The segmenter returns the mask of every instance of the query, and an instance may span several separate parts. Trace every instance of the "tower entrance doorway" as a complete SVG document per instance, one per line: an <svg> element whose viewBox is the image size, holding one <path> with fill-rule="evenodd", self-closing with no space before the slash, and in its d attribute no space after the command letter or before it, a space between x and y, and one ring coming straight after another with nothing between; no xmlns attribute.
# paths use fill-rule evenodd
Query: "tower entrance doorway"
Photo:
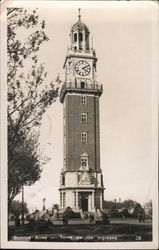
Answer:
<svg viewBox="0 0 159 250"><path fill-rule="evenodd" d="M82 197L81 200L81 205L82 211L88 211L88 197Z"/></svg>
<svg viewBox="0 0 159 250"><path fill-rule="evenodd" d="M84 211L88 211L88 208L89 204L88 206L89 195L86 193L80 193L80 207L84 213Z"/></svg>

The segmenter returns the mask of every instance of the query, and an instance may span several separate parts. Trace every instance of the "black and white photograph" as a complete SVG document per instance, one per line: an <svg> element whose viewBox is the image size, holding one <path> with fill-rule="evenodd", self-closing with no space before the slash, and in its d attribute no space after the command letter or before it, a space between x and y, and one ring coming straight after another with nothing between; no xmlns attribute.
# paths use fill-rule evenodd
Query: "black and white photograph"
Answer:
<svg viewBox="0 0 159 250"><path fill-rule="evenodd" d="M3 0L1 4L1 150L1 248L7 249L158 249L158 102L159 58L159 6L157 1L61 1L47 0L43 1Z"/></svg>

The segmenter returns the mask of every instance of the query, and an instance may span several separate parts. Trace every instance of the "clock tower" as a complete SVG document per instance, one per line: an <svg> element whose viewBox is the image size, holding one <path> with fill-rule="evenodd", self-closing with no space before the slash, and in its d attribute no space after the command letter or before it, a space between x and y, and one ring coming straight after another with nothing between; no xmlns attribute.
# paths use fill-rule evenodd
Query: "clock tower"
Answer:
<svg viewBox="0 0 159 250"><path fill-rule="evenodd" d="M63 111L64 151L63 168L60 177L60 207L63 208L70 207L75 211L79 212L82 211L95 212L103 206L104 191L102 171L100 167L100 138L99 115L99 99L103 90L102 85L97 81L96 70L97 58L94 48L90 48L89 37L90 33L88 28L81 20L80 9L79 11L78 20L72 27L70 33L70 46L68 49L64 64L65 74L65 81L62 87L60 95L60 100L63 105Z"/></svg>

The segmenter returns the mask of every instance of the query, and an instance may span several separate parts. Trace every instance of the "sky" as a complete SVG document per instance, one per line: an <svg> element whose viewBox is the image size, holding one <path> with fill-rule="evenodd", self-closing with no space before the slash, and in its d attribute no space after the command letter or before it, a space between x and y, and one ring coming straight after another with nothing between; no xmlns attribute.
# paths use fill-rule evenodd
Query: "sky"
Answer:
<svg viewBox="0 0 159 250"><path fill-rule="evenodd" d="M97 79L103 86L104 91L100 99L100 145L101 167L103 174L105 191L104 196L105 200L117 200L133 199L143 204L153 198L156 179L156 168L153 151L154 143L154 122L153 118L154 110L154 87L155 81L154 77L156 64L155 49L157 38L155 31L156 24L155 19L157 9L153 3L140 1L136 2L100 2L98 3L78 2L70 4L55 4L45 1L49 4L38 4L38 11L40 18L46 21L46 32L49 38L48 42L42 45L39 54L40 61L45 62L45 66L48 73L48 82L56 78L58 73L64 82L64 71L63 66L69 41L69 34L71 27L78 19L78 8L81 7L81 19L88 26L90 33L90 42L93 35L93 46L96 52L98 58L97 67ZM54 204L59 202L59 189L60 172L63 166L63 105L57 100L47 111L44 115L40 129L40 139L41 151L51 158L50 162L44 166L40 181L29 187L24 187L24 197L30 209L34 210L35 208L42 209L42 199L46 197L46 208L50 208ZM21 193L15 199L21 200ZM34 8L36 4L30 6Z"/></svg>

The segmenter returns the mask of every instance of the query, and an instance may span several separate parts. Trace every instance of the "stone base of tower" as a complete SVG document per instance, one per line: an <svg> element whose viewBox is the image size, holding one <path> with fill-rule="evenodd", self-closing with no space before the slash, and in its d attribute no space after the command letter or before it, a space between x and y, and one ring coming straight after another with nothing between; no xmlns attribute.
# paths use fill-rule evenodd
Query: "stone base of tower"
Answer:
<svg viewBox="0 0 159 250"><path fill-rule="evenodd" d="M74 212L80 212L81 210L83 211L94 212L98 209L102 210L103 206L103 193L101 189L97 189L97 191L89 189L72 189L66 190L68 189L63 189L61 190L60 191L60 207L62 208L71 207Z"/></svg>
<svg viewBox="0 0 159 250"><path fill-rule="evenodd" d="M102 210L103 208L103 200L104 188L102 187L102 183L98 180L98 187L95 186L95 183L91 182L91 179L87 178L86 177L90 176L97 175L97 179L99 180L103 179L101 177L102 173L97 173L99 174L85 172L80 174L85 176L85 181L76 183L76 185L68 185L67 183L67 179L72 179L72 184L74 184L74 178L79 181L78 175L79 177L79 172L74 172L70 173L68 172L63 175L65 179L67 185L61 185L60 190L59 188L60 194L60 208L62 208L71 207L74 212L88 211L89 212L96 212L98 208L99 209ZM92 178L93 181L95 179L93 178Z"/></svg>

